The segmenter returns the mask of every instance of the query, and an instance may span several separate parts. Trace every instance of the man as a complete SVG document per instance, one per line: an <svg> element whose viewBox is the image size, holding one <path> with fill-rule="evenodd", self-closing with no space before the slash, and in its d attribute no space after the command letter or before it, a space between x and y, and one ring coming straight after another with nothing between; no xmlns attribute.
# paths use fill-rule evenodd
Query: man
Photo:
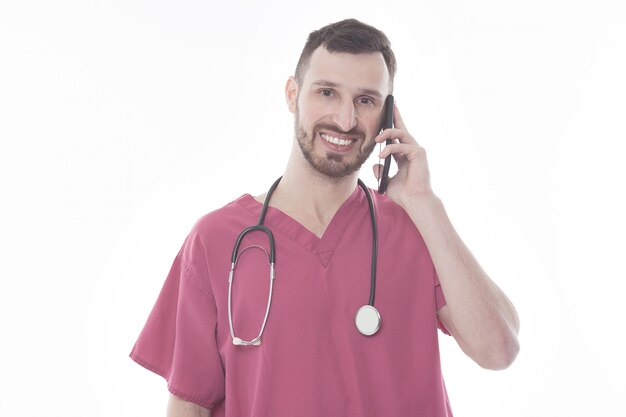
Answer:
<svg viewBox="0 0 626 417"><path fill-rule="evenodd" d="M465 353L481 366L490 369L505 369L517 356L519 322L513 305L481 268L452 227L442 204L431 189L425 151L408 132L397 106L394 110L394 128L380 132L385 99L392 91L396 62L384 33L355 20L345 20L325 27L310 34L295 72L286 85L287 105L295 117L294 144L284 175L271 195L244 196L199 220L177 256L162 291L131 355L136 362L166 378L171 393L168 416L452 416L441 372L436 328L452 335ZM357 185L360 167L377 144L392 139L379 156L394 155L399 172L390 180L386 196L370 191L374 205L369 209L366 191ZM371 257L375 233L378 237L376 304L382 320L368 337L355 327L355 312L365 303L370 286ZM258 222L273 232L271 239L258 229L242 237L234 260L230 254L241 230ZM270 240L275 239L275 280L269 280ZM377 177L382 168L376 165L373 170ZM378 228L369 223L374 214Z"/></svg>

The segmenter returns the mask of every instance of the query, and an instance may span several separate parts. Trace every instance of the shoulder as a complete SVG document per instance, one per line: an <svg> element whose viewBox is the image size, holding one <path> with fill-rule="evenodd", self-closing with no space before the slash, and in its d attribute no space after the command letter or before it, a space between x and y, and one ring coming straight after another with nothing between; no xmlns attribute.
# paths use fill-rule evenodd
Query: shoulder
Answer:
<svg viewBox="0 0 626 417"><path fill-rule="evenodd" d="M244 228L256 222L256 217L254 213L254 199L248 193L221 207L200 217L195 223L188 234L179 253L180 260L187 268L192 267L197 270L195 275L202 276L208 275L206 261L213 256L226 260L230 259L228 246Z"/></svg>
<svg viewBox="0 0 626 417"><path fill-rule="evenodd" d="M379 194L376 190L369 190L373 200L376 212L377 222L377 226L379 231L379 235L401 239L403 238L414 239L422 245L423 240L419 231L409 216L404 209L389 198L388 196Z"/></svg>
<svg viewBox="0 0 626 417"><path fill-rule="evenodd" d="M380 213L385 215L389 215L396 216L400 214L406 214L403 208L394 202L385 194L378 194L377 190L369 189L371 195L375 205Z"/></svg>
<svg viewBox="0 0 626 417"><path fill-rule="evenodd" d="M225 241L229 242L244 228L252 224L256 223L258 216L254 211L256 202L250 194L245 194L240 197L230 202L222 207L203 215L195 221L184 242L182 252L183 256L195 257L201 252L207 252L214 251L216 247L222 246Z"/></svg>
<svg viewBox="0 0 626 417"><path fill-rule="evenodd" d="M192 229L192 233L197 233L202 235L218 233L222 230L240 227L243 224L249 225L250 221L255 221L257 215L255 215L257 202L250 194L244 194L220 208L210 212L202 216L197 220Z"/></svg>
<svg viewBox="0 0 626 417"><path fill-rule="evenodd" d="M370 190L370 191L378 218L385 221L393 221L394 224L401 224L406 226L407 222L413 224L410 219L410 218L404 209L393 201L385 194L380 194L375 190Z"/></svg>

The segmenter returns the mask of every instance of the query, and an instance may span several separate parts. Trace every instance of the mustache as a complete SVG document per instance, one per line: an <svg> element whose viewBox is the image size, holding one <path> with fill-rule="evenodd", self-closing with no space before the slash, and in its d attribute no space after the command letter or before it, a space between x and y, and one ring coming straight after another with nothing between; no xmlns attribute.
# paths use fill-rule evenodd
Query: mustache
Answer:
<svg viewBox="0 0 626 417"><path fill-rule="evenodd" d="M314 125L313 130L314 136L321 130L325 130L343 135L357 137L361 139L365 139L365 132L357 126L352 129L348 131L345 131L333 124L325 123L321 123Z"/></svg>

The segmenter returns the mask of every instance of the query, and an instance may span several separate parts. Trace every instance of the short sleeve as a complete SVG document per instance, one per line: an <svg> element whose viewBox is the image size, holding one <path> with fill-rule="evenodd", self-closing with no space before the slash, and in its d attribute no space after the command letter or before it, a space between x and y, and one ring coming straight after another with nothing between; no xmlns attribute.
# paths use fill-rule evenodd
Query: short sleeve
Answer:
<svg viewBox="0 0 626 417"><path fill-rule="evenodd" d="M224 397L224 372L218 352L215 335L217 318L216 307L212 292L201 283L210 281L198 275L207 273L206 258L201 240L197 234L192 231L175 260L150 315L131 352L130 356L135 362L165 378L171 393L187 401L209 408Z"/></svg>
<svg viewBox="0 0 626 417"><path fill-rule="evenodd" d="M435 291L436 311L438 311L446 305L446 301L438 277L436 270L435 270L433 266L434 274L434 281L435 285L434 289ZM437 320L438 324L438 328L445 334L450 335L449 331L446 328L440 320Z"/></svg>

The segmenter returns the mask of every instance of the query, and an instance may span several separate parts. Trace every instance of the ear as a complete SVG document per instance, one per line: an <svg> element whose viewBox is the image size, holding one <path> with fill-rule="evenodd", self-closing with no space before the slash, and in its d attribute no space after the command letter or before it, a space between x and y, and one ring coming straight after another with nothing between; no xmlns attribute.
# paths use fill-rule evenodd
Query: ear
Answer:
<svg viewBox="0 0 626 417"><path fill-rule="evenodd" d="M298 94L298 85L294 77L292 75L287 81L285 88L285 96L289 111L292 113L296 113L296 105Z"/></svg>

